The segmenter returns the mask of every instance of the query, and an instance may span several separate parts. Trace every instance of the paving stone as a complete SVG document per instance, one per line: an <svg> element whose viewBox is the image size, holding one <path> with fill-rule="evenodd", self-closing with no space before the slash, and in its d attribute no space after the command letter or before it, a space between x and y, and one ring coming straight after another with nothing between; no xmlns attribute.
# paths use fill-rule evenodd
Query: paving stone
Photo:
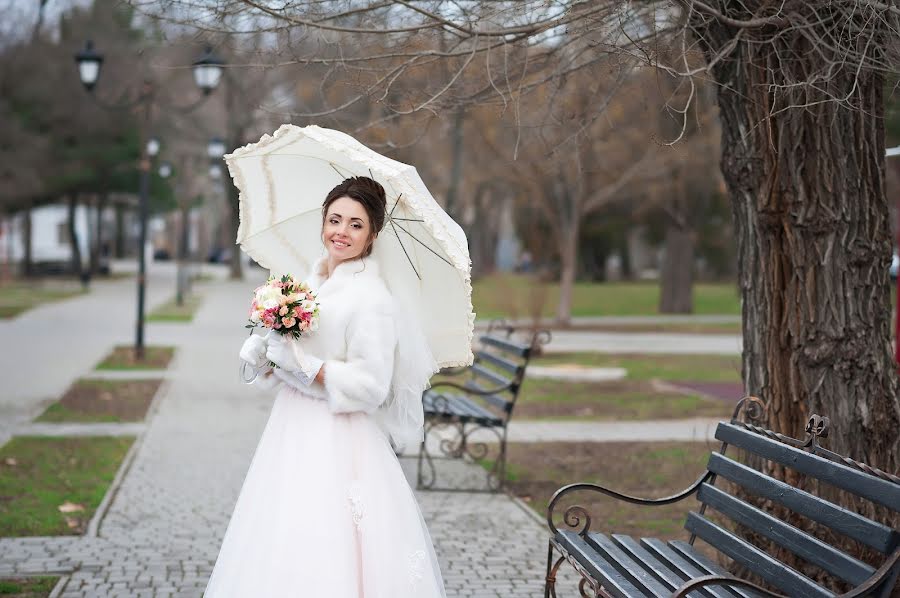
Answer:
<svg viewBox="0 0 900 598"><path fill-rule="evenodd" d="M0 539L0 573L61 571L73 574L62 596L72 598L100 596L199 597L211 572L226 526L273 399L239 382L236 351L245 333L239 321L253 283L221 283L209 288L204 305L190 326L148 325L147 343L178 345L178 353L167 377L170 383L143 431L135 458L99 526L97 537ZM538 520L506 495L441 492L417 492L420 506L434 540L449 598L532 596L541 594L548 533ZM482 469L458 462L440 463L450 485L478 487L485 482ZM403 456L400 462L410 481L415 479L416 457Z"/></svg>

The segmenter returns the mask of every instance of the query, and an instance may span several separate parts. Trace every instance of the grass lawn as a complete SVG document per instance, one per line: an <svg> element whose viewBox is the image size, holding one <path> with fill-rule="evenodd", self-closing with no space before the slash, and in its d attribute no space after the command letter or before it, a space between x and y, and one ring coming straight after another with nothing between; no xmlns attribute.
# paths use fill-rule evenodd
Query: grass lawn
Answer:
<svg viewBox="0 0 900 598"><path fill-rule="evenodd" d="M68 280L42 282L38 281L16 281L0 285L0 319L12 318L42 303L64 299L82 294L84 292L79 282Z"/></svg>
<svg viewBox="0 0 900 598"><path fill-rule="evenodd" d="M509 443L508 448L508 489L530 505L542 519L546 516L547 505L554 492L564 485L576 482L596 483L627 494L644 498L663 497L686 488L704 472L706 462L713 447L702 443L669 442L651 443L575 443L554 442L550 443ZM687 510L696 509L698 504L693 498L671 505L651 507L639 507L597 494L581 493L573 500L565 500L555 511L561 516L571 504L584 505L592 515L592 530L671 539L687 539L687 533L682 529Z"/></svg>
<svg viewBox="0 0 900 598"><path fill-rule="evenodd" d="M53 577L43 576L41 577L31 577L0 579L0 596L7 598L43 598L48 597L59 580L59 577Z"/></svg>
<svg viewBox="0 0 900 598"><path fill-rule="evenodd" d="M701 334L725 334L740 335L742 331L741 322L661 322L659 323L626 323L604 324L580 324L563 328L569 330L620 333L678 333Z"/></svg>
<svg viewBox="0 0 900 598"><path fill-rule="evenodd" d="M147 316L147 322L191 322L197 310L202 302L202 298L196 295L192 295L185 298L181 307L173 300L161 306Z"/></svg>
<svg viewBox="0 0 900 598"><path fill-rule="evenodd" d="M117 346L107 357L95 367L99 370L157 369L166 369L174 354L175 348L171 346L145 346L144 358L139 360L135 356L133 346Z"/></svg>
<svg viewBox="0 0 900 598"><path fill-rule="evenodd" d="M43 422L135 422L143 420L151 402L161 383L161 380L79 380L70 387L59 401L52 404L46 410L36 421Z"/></svg>
<svg viewBox="0 0 900 598"><path fill-rule="evenodd" d="M566 382L546 379L530 379L526 377L515 408L514 419L566 419L619 420L674 419L697 417L728 417L734 406L724 401L708 399L693 395L658 391L646 382L625 381L621 382L587 383Z"/></svg>
<svg viewBox="0 0 900 598"><path fill-rule="evenodd" d="M128 437L15 437L0 449L0 537L76 535L84 532L90 519L103 498L134 438Z"/></svg>
<svg viewBox="0 0 900 598"><path fill-rule="evenodd" d="M489 319L499 317L526 318L539 314L549 318L555 315L560 286L556 283L542 283L528 275L498 274L479 279L473 286L473 302L478 319ZM599 316L650 315L658 314L660 288L657 282L615 282L611 283L576 283L573 295L572 316ZM740 300L735 283L699 283L694 286L694 313L699 314L740 314Z"/></svg>
<svg viewBox="0 0 900 598"><path fill-rule="evenodd" d="M627 380L645 381L655 379L677 382L682 381L705 382L741 382L741 355L728 356L714 355L634 354L612 354L584 352L582 353L555 353L545 354L532 360L532 364L544 366L569 365L592 367L621 367L627 369Z"/></svg>

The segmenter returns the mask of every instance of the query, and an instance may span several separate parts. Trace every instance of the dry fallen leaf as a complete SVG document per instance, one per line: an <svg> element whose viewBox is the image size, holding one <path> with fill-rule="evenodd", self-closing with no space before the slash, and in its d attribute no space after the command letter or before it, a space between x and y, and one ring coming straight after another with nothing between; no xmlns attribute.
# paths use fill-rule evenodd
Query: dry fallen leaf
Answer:
<svg viewBox="0 0 900 598"><path fill-rule="evenodd" d="M15 458L11 457L7 457L5 460L5 464L11 466L15 466L17 465L17 461Z"/></svg>
<svg viewBox="0 0 900 598"><path fill-rule="evenodd" d="M105 401L110 401L114 399L114 395L110 392L106 391L99 393L99 399Z"/></svg>
<svg viewBox="0 0 900 598"><path fill-rule="evenodd" d="M65 521L67 525L70 529L75 529L79 527L80 525L80 521L78 518L70 517L65 517Z"/></svg>
<svg viewBox="0 0 900 598"><path fill-rule="evenodd" d="M58 510L63 513L81 512L85 510L84 506L82 505L66 501L66 502L58 506Z"/></svg>

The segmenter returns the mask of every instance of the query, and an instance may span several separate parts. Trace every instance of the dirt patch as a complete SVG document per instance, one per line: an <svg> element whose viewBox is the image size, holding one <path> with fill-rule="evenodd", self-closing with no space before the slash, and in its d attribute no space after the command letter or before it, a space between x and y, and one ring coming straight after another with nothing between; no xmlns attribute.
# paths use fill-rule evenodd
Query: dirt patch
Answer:
<svg viewBox="0 0 900 598"><path fill-rule="evenodd" d="M587 418L601 420L674 419L697 417L726 417L730 412L732 404L706 398L697 394L658 390L651 381L626 380L597 383L574 383L545 379L526 379L515 407L514 417L518 419L575 418Z"/></svg>
<svg viewBox="0 0 900 598"><path fill-rule="evenodd" d="M62 398L47 409L37 420L45 422L133 422L142 421L146 416L147 411L161 383L161 380L136 380L118 381L96 380L80 380L70 387Z"/></svg>
<svg viewBox="0 0 900 598"><path fill-rule="evenodd" d="M166 369L174 355L175 347L170 347L149 346L144 348L144 355L142 359L138 359L132 346L117 346L95 369Z"/></svg>
<svg viewBox="0 0 900 598"><path fill-rule="evenodd" d="M541 518L546 518L549 499L562 486L576 482L596 483L623 493L644 498L656 498L673 494L689 486L702 474L713 446L704 443L664 442L656 443L555 443L512 443L508 446L509 490L531 506ZM622 533L640 537L656 537L664 539L686 539L689 535L682 529L688 510L696 509L699 503L692 498L672 505L645 507L629 504L595 493L583 492L570 499L566 497L554 511L561 517L567 508L575 504L585 507L591 515L591 529L605 533Z"/></svg>

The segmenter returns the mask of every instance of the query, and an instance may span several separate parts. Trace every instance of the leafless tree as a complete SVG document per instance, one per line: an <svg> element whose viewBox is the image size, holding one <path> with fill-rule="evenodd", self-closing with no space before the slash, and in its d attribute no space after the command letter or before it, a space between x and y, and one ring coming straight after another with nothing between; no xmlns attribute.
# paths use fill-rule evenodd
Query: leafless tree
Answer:
<svg viewBox="0 0 900 598"><path fill-rule="evenodd" d="M739 247L739 272L743 306L744 350L743 376L747 392L769 400L771 424L781 432L800 436L808 413L830 415L835 426L831 447L893 472L900 468L900 407L896 368L890 352L888 270L891 242L885 191L884 139L882 122L886 75L897 73L900 9L896 0L781 0L712 0L455 2L396 0L369 2L237 0L132 0L141 11L221 35L266 32L281 39L279 60L328 68L322 92L334 81L352 81L357 92L329 103L324 109L296 113L307 118L331 117L370 97L385 103L386 115L367 124L371 127L419 113L445 114L462 106L497 104L516 116L539 91L615 57L624 69L644 65L684 79L690 88L672 108L682 121L677 133L666 141L676 143L688 129L695 78L714 83L722 128L721 166L733 207ZM404 85L424 69L430 73L427 85ZM508 147L513 158L521 153L521 135ZM588 119L604 104L586 105Z"/></svg>

